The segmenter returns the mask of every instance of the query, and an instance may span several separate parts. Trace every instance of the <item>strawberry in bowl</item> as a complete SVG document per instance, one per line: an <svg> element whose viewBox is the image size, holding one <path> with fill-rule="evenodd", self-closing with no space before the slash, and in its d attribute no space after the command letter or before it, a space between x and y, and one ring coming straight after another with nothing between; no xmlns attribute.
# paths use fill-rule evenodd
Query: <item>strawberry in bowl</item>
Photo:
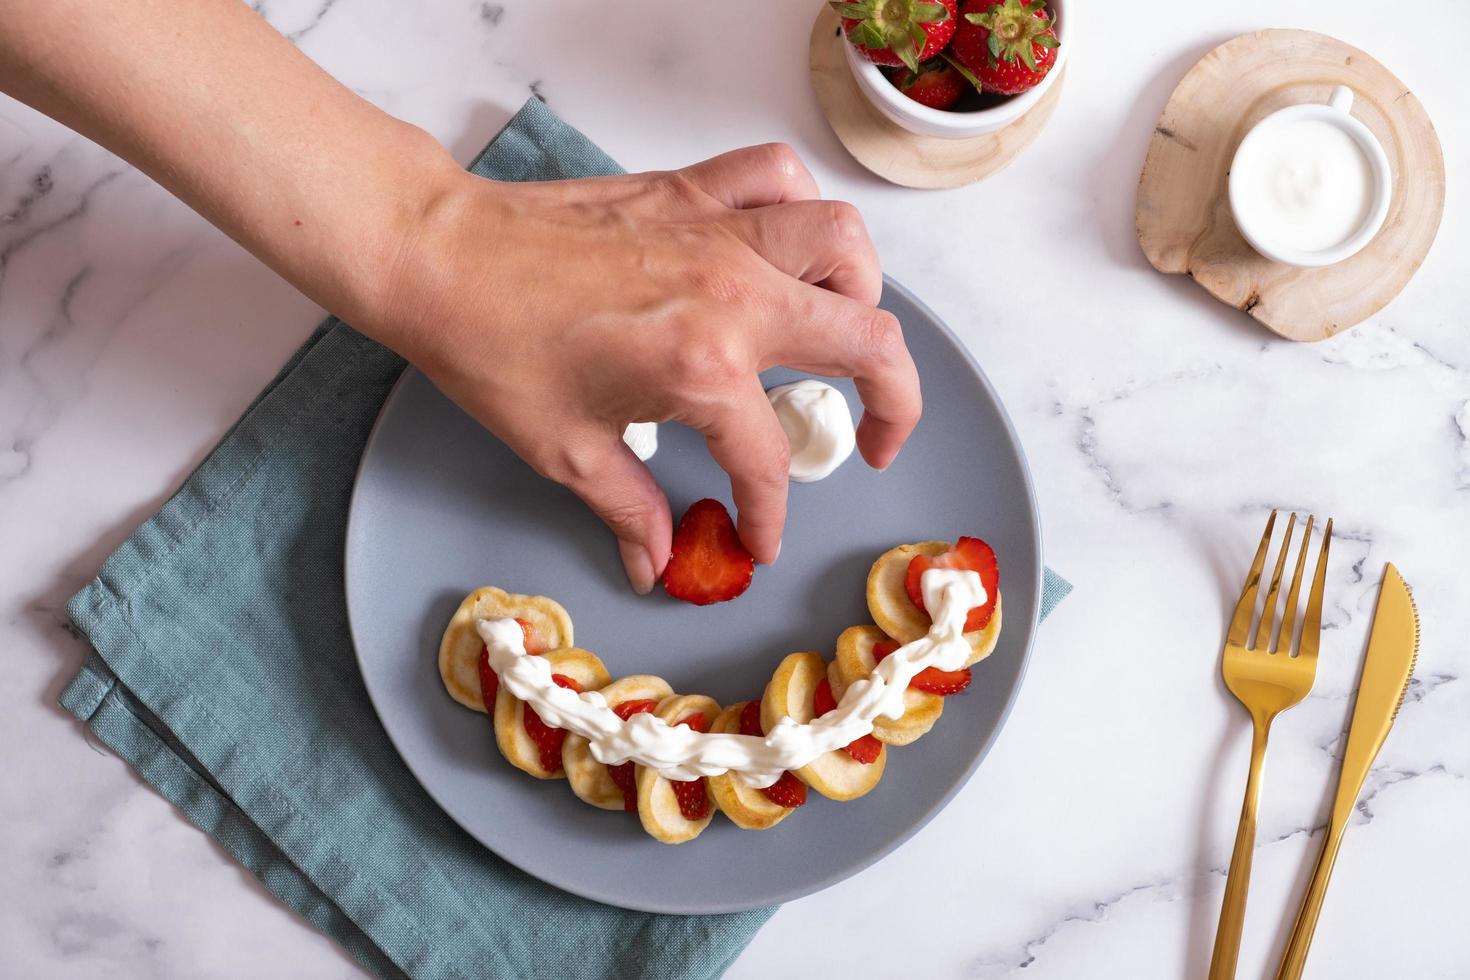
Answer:
<svg viewBox="0 0 1470 980"><path fill-rule="evenodd" d="M920 135L963 139L997 131L1020 118L1039 102L1061 74L1067 56L1070 31L1067 0L959 0L953 18L937 21L898 21L899 9L873 0L865 4L833 3L844 23L844 55L861 92L882 115L900 127ZM922 18L934 13L921 4L904 7L908 14ZM868 12L865 21L850 16L860 7ZM906 44L899 35L899 22L908 36Z"/></svg>
<svg viewBox="0 0 1470 980"><path fill-rule="evenodd" d="M903 66L916 73L921 62L934 58L949 44L957 29L957 0L860 0L849 2L834 1L831 5L842 19L843 28L847 38L862 58L874 64L892 67Z"/></svg>

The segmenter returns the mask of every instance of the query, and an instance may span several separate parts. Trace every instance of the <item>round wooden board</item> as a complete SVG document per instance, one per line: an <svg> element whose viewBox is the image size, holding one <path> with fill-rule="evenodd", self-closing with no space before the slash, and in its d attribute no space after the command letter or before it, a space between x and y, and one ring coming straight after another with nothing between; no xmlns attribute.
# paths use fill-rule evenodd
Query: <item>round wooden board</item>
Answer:
<svg viewBox="0 0 1470 980"><path fill-rule="evenodd" d="M1444 207L1445 168L1435 129L1419 101L1390 71L1364 52L1328 36L1303 30L1269 30L1234 38L1211 51L1193 67L1175 89L1155 129L1140 178L1136 206L1137 235L1148 260L1163 273L1187 273L1212 296L1247 313L1283 337L1301 341L1323 340L1377 312L1396 296L1418 268L1434 240ZM1356 93L1352 113L1380 139L1393 168L1393 194L1385 225L1373 241L1358 254L1336 265L1313 269L1289 267L1261 257L1241 237L1230 214L1226 189L1229 166L1237 146L1251 126L1273 111L1301 102L1325 102L1333 85L1347 85Z"/></svg>
<svg viewBox="0 0 1470 980"><path fill-rule="evenodd" d="M978 181L1002 169L1034 140L1053 112L1065 80L1065 67L1042 98L1024 115L999 132L963 139L949 139L916 135L887 120L863 95L847 64L842 47L844 43L836 13L824 3L814 23L810 40L810 69L812 85L824 115L841 143L862 166L885 180L902 186L924 189L956 187Z"/></svg>

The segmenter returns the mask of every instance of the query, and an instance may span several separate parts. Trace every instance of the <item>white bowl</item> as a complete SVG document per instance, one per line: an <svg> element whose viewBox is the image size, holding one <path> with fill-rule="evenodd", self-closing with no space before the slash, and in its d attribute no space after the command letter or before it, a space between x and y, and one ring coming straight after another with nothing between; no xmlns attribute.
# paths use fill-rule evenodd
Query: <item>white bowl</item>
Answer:
<svg viewBox="0 0 1470 980"><path fill-rule="evenodd" d="M1304 103L1287 107L1270 114L1253 126L1238 146L1229 172L1227 193L1235 226L1254 250L1267 259L1292 266L1311 268L1329 266L1354 255L1375 238L1386 218L1392 195L1392 169L1383 146L1365 124L1349 114L1354 100L1352 90L1346 86L1336 85L1327 103ZM1370 203L1365 218L1352 235L1336 245L1316 251L1303 251L1272 240L1249 220L1249 209L1242 206L1243 189L1238 178L1241 170L1237 164L1255 143L1269 137L1274 128L1300 119L1318 119L1336 126L1353 138L1364 152L1371 170Z"/></svg>
<svg viewBox="0 0 1470 980"><path fill-rule="evenodd" d="M886 78L879 67L858 55L852 44L844 40L843 44L846 60L863 94L880 113L898 126L919 135L959 139L995 132L1015 121L1039 101L1060 74L1066 62L1074 34L1069 11L1072 5L1064 0L1048 0L1047 7L1054 15L1056 33L1059 41L1056 62L1039 84L1024 93L1010 97L996 107L970 112L933 109L912 100Z"/></svg>

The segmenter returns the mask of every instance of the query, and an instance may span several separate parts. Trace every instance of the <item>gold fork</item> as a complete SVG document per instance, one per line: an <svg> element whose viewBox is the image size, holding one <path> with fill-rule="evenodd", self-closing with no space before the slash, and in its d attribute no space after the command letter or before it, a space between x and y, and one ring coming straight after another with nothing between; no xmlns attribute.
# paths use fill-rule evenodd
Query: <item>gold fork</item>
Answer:
<svg viewBox="0 0 1470 980"><path fill-rule="evenodd" d="M1291 656L1297 607L1314 517L1308 516L1279 629L1274 626L1279 590L1297 518L1291 514L1252 643L1247 646L1262 574L1277 514L1273 509L1232 618L1223 650L1222 672L1227 687L1251 714L1253 725L1251 761L1242 810L1226 884L1209 974L1210 980L1226 980L1235 976L1255 840L1261 770L1270 727L1278 714L1302 701L1312 688L1316 671L1326 564L1331 537L1332 521L1326 523L1296 654Z"/></svg>

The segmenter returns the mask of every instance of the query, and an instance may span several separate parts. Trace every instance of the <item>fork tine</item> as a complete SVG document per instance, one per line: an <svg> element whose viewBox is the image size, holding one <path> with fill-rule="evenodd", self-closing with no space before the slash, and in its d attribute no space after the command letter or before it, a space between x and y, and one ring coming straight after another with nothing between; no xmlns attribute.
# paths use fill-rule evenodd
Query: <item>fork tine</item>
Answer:
<svg viewBox="0 0 1470 980"><path fill-rule="evenodd" d="M1232 618L1227 636L1227 643L1236 646L1244 646L1250 626L1261 574L1263 569L1266 555L1272 536L1277 513L1274 509L1268 518L1265 530Z"/></svg>
<svg viewBox="0 0 1470 980"><path fill-rule="evenodd" d="M1309 514L1299 550L1293 579L1289 589L1286 606L1280 631L1276 643L1270 652L1274 653L1283 650L1289 655L1291 651L1295 621L1299 600L1299 596L1307 553L1315 518Z"/></svg>
<svg viewBox="0 0 1470 980"><path fill-rule="evenodd" d="M1323 540L1320 550L1304 621L1300 643L1299 656L1313 659L1317 658L1320 635L1321 618L1326 569L1333 522L1330 517L1325 526Z"/></svg>
<svg viewBox="0 0 1470 980"><path fill-rule="evenodd" d="M1278 557L1276 561L1252 649L1265 650L1269 643L1274 625L1280 585L1297 517L1291 513Z"/></svg>

